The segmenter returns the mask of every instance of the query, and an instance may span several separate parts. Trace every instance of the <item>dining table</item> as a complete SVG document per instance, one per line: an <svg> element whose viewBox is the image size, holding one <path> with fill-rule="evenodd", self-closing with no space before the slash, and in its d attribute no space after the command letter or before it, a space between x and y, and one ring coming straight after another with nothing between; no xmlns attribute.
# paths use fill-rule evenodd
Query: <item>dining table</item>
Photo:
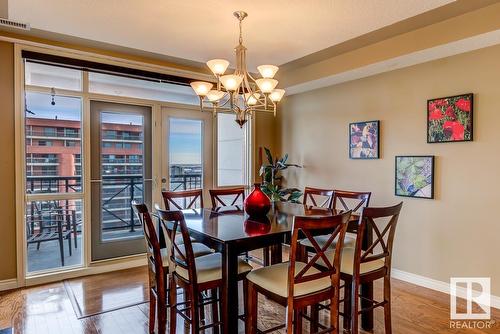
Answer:
<svg viewBox="0 0 500 334"><path fill-rule="evenodd" d="M214 208L192 209L183 210L184 217L191 237L197 241L208 246L222 254L222 277L223 285L220 293L221 307L221 315L223 326L223 333L236 333L238 326L238 300L238 257L243 253L267 247L271 249L270 263L273 264L282 262L282 244L286 241L290 240L293 227L293 217L298 216L329 216L339 214L341 210L310 206L302 204L286 202L272 203L271 211L266 216L257 219L249 217L241 206L230 206ZM364 330L370 331L373 327L373 310L362 314L361 325ZM367 283L360 286L360 294L369 299L373 299L373 283ZM354 212L349 223L348 231L352 232L356 231L359 215ZM371 231L367 229L364 243L371 244ZM367 307L366 300L361 298L362 306Z"/></svg>

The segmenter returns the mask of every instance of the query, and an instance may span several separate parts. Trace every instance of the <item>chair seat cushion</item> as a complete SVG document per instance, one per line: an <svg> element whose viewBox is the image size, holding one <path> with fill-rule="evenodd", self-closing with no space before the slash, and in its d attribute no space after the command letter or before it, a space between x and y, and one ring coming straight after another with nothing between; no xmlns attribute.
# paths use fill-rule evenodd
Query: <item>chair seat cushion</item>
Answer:
<svg viewBox="0 0 500 334"><path fill-rule="evenodd" d="M197 257L207 255L213 253L213 250L206 246L206 245L199 243L192 243L193 252L195 257ZM168 258L168 254L170 250L166 248L162 248L161 250L163 266L168 267L169 260ZM184 253L185 252L185 248L183 244L179 244L181 245L178 245L179 250Z"/></svg>
<svg viewBox="0 0 500 334"><path fill-rule="evenodd" d="M353 269L355 249L348 247L343 249L341 260L341 272L353 276ZM362 274L370 272L384 267L385 263L384 259L378 259L368 262L362 263L360 266L360 273ZM329 259L333 259L334 251L329 251L324 253ZM325 266L325 264L322 258L321 258L316 262L320 265Z"/></svg>
<svg viewBox="0 0 500 334"><path fill-rule="evenodd" d="M202 283L222 279L222 253L213 253L211 254L202 256L195 258L195 264L197 273L197 277L198 283ZM238 273L240 274L248 272L253 269L251 265L244 261L238 258ZM188 271L178 265L175 270L178 275L187 280L189 280Z"/></svg>
<svg viewBox="0 0 500 334"><path fill-rule="evenodd" d="M346 233L344 240L344 247L355 247L356 235L357 234L351 233ZM330 235L320 235L314 237L315 241L317 242L320 247L322 247L326 244L330 237ZM300 244L304 246L313 248L311 241L308 239L301 239ZM330 245L330 247L334 248L336 244L338 239L338 235Z"/></svg>
<svg viewBox="0 0 500 334"><path fill-rule="evenodd" d="M247 279L258 286L282 297L288 297L288 278L289 262L286 262L254 270L247 275ZM323 290L332 286L330 277L324 277L319 279L297 284L294 287L294 296L300 296L309 294ZM302 270L306 265L304 262L296 262L295 272L296 274ZM314 268L310 268L304 276L311 275L320 271Z"/></svg>
<svg viewBox="0 0 500 334"><path fill-rule="evenodd" d="M175 242L175 243L179 245L179 244L183 244L184 242L183 238L181 233L176 233ZM195 239L191 237L190 236L191 241L195 241Z"/></svg>

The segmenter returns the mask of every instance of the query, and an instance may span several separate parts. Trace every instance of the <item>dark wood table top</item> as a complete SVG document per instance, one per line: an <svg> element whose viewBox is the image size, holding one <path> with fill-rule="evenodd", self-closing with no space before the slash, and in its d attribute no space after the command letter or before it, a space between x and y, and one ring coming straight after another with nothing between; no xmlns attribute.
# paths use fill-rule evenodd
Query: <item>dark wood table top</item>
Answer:
<svg viewBox="0 0 500 334"><path fill-rule="evenodd" d="M338 214L340 211L285 202L279 202L274 204L267 217L256 219L250 218L240 206L232 206L209 209L195 209L183 210L187 227L197 240L196 235L203 235L213 240L223 243L227 243L235 241L239 241L252 238L267 237L286 234L292 232L293 216L328 216ZM357 220L357 216L352 217Z"/></svg>

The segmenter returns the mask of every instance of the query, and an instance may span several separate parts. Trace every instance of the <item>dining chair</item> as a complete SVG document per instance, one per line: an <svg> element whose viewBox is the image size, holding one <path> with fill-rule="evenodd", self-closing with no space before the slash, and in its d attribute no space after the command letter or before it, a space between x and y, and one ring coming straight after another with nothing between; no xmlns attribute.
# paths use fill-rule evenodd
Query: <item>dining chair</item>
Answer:
<svg viewBox="0 0 500 334"><path fill-rule="evenodd" d="M365 207L369 206L369 202L371 197L371 192L362 192L352 191L338 190L334 190L334 193L332 207L333 209L349 211L350 210L354 213L358 212Z"/></svg>
<svg viewBox="0 0 500 334"><path fill-rule="evenodd" d="M136 202L132 201L132 206L135 213L138 217L143 229L148 262L149 290L149 333L154 333L156 313L158 317L158 333L166 333L167 311L167 301L168 283L167 276L169 272L169 267L165 257L161 250L155 226L146 204Z"/></svg>
<svg viewBox="0 0 500 334"><path fill-rule="evenodd" d="M213 253L205 256L195 257L193 249L193 244L189 236L188 229L182 211L159 211L163 228L167 230L166 234L170 240L169 260L173 267L170 278L171 286L169 297L170 309L170 334L176 333L177 313L191 326L191 333L197 333L202 330L213 328L213 333L218 333L222 324L218 316L220 290L222 286L222 253ZM212 305L212 324L200 324L200 310L207 305ZM253 268L243 260L238 261L238 280L242 280ZM184 291L184 302L177 302L177 291L173 288L178 286ZM184 244L180 244L173 237L179 229L182 235ZM211 297L203 298L209 292Z"/></svg>
<svg viewBox="0 0 500 334"><path fill-rule="evenodd" d="M321 207L332 208L333 202L334 190L309 187L306 187L304 191L303 200L303 205L310 205L316 207ZM318 204L318 201L321 201L320 204Z"/></svg>
<svg viewBox="0 0 500 334"><path fill-rule="evenodd" d="M195 190L173 191L162 191L162 196L164 201L165 209L168 210L175 209L173 210L178 210L196 208L203 208L203 189L193 189ZM180 198L183 201L182 206L179 202Z"/></svg>
<svg viewBox="0 0 500 334"><path fill-rule="evenodd" d="M362 192L339 190L334 190L331 209L342 211L352 211L353 213L357 213L361 210L369 205L371 194L371 192ZM356 239L356 234L347 231L344 243L345 247L353 247ZM307 256L307 251L313 251L311 243L308 239L304 239L299 242L306 248L302 252L303 256ZM320 235L315 237L316 242L321 246L328 240L328 236ZM333 247L336 241L335 241L332 246Z"/></svg>
<svg viewBox="0 0 500 334"><path fill-rule="evenodd" d="M364 312L372 310L377 307L384 307L385 334L392 334L391 311L391 274L392 252L396 226L403 203L402 202L394 206L388 207L368 207L363 209L358 225L355 244L354 248L344 247L342 252L341 279L345 282L344 287L344 329L354 334L358 334L358 315ZM367 304L372 305L359 310L359 290L360 284L369 283L379 279L383 279L383 301L365 300ZM371 233L366 234L367 228Z"/></svg>
<svg viewBox="0 0 500 334"><path fill-rule="evenodd" d="M233 188L211 189L209 191L211 199L212 204L212 208L223 206L229 206L238 205L240 200L242 205L245 199L245 187L235 187Z"/></svg>
<svg viewBox="0 0 500 334"><path fill-rule="evenodd" d="M243 205L245 198L245 187L236 187L234 188L210 189L209 191L211 199L213 209L217 210L217 208L236 205L240 207L238 199L241 199L241 208L239 208L239 211L243 211ZM263 249L263 256L262 261L255 261L256 259L248 254L248 252L243 253L246 261L252 261L257 262L262 265L267 266L270 262L270 257L269 255L270 251L268 246Z"/></svg>
<svg viewBox="0 0 500 334"><path fill-rule="evenodd" d="M286 307L286 323L265 331L269 332L286 327L287 333L302 333L302 318L305 314L304 310L309 306L316 308L320 302L330 300L330 323L328 328L324 327L320 333L338 333L339 324L338 311L339 299L341 258L340 253L351 212L346 212L340 215L330 216L298 216L294 218L289 261L254 270L248 274L245 283L248 295L246 299L247 306L246 329L246 334L253 334L261 331L257 330L258 293L262 294L280 304ZM302 262L297 258L298 252L298 240L302 235L310 240L316 253L306 262ZM313 235L319 231L331 230L328 242L322 247L314 240ZM340 241L334 248L337 252L328 258L325 252L329 250L332 243L337 237ZM318 323L316 319L311 319L311 333L317 332ZM326 269L321 271L315 268L319 260L326 264Z"/></svg>

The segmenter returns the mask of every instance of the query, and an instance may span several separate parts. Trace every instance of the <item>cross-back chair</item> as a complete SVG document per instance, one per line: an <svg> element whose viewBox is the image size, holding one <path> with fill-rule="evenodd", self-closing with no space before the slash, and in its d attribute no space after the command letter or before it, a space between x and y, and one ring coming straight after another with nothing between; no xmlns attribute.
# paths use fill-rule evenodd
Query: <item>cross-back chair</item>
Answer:
<svg viewBox="0 0 500 334"><path fill-rule="evenodd" d="M332 208L333 202L334 190L309 187L306 187L304 191L303 200L303 205L310 205L316 207L321 207ZM318 205L318 200L322 201Z"/></svg>
<svg viewBox="0 0 500 334"><path fill-rule="evenodd" d="M333 202L332 205L333 209L339 209L347 211L351 210L353 212L359 212L363 208L369 206L370 196L371 198L371 192L362 192L339 190L334 190ZM349 202L354 202L354 206L348 204L353 204Z"/></svg>
<svg viewBox="0 0 500 334"><path fill-rule="evenodd" d="M150 301L149 312L149 333L154 333L156 313L158 317L158 333L165 333L166 329L167 316L167 292L168 288L167 283L167 278L169 271L168 262L164 261L156 229L149 211L146 204L136 202L132 200L132 206L135 213L139 219L143 228L147 254L148 264L149 288L149 297Z"/></svg>
<svg viewBox="0 0 500 334"><path fill-rule="evenodd" d="M345 281L344 300L344 329L350 330L354 334L358 334L358 315L377 307L384 307L385 334L392 334L391 311L391 282L390 284L393 245L397 223L403 203L397 205L389 207L371 208L364 208L358 225L355 248L345 248L342 255L341 278ZM378 279L383 279L383 301L367 300L364 304L372 305L359 310L359 288L360 284L371 282ZM366 228L371 232L365 236Z"/></svg>
<svg viewBox="0 0 500 334"><path fill-rule="evenodd" d="M334 190L332 201L331 208L335 210L358 212L369 205L370 198L371 196L371 192L362 192L339 190ZM302 254L303 257L307 256L308 251L314 252L313 251L311 244L308 239L304 239L299 242L304 248ZM349 247L353 247L356 239L356 235L352 233L348 232L344 241L344 245ZM327 240L326 236L321 235L314 238L321 245Z"/></svg>
<svg viewBox="0 0 500 334"><path fill-rule="evenodd" d="M176 319L178 314L190 325L192 334L212 328L214 333L218 333L222 324L218 319L219 299L219 290L222 286L222 255L217 253L196 257L182 211L168 211L158 210L162 226L167 232L165 233L169 239L169 260L173 269L170 276L171 287L169 296L170 310L170 334L176 333ZM202 311L206 305L212 305L212 324L201 324L200 321L203 317ZM239 279L243 279L246 274L253 268L243 260L238 261ZM176 286L184 290L184 302L177 302ZM182 236L182 243L175 236L179 231ZM205 292L210 292L210 297L204 298Z"/></svg>
<svg viewBox="0 0 500 334"><path fill-rule="evenodd" d="M328 300L332 306L330 310L330 326L322 326L321 333L338 333L339 325L338 313L340 280L340 272L341 260L340 253L351 212L346 212L340 215L332 216L295 217L294 219L289 262L277 264L255 270L248 274L245 283L248 290L247 305L246 334L253 334L259 332L257 328L258 292L286 307L286 324L265 331L268 332L286 327L288 334L295 333L302 333L302 318L305 314L304 310L309 306L316 307L320 302ZM298 240L305 236L311 243L317 253L305 262L300 261L299 255ZM320 232L330 231L328 241L321 247L312 236ZM326 255L330 247L337 238L342 241L336 243L335 249L337 252L330 256ZM317 332L319 325L316 318L311 323L311 333ZM321 259L326 268L320 272L316 267Z"/></svg>
<svg viewBox="0 0 500 334"><path fill-rule="evenodd" d="M179 210L197 208L204 208L203 201L203 189L193 189L195 190L173 191L162 191L162 195L166 211L167 210ZM177 200L182 199L184 203L181 205ZM199 204L197 207L197 202Z"/></svg>
<svg viewBox="0 0 500 334"><path fill-rule="evenodd" d="M245 199L245 187L235 187L233 188L211 189L209 191L211 199L212 204L212 208L223 206L230 206L237 205L239 199L241 199L241 203L243 203ZM228 200L227 197L233 197Z"/></svg>

